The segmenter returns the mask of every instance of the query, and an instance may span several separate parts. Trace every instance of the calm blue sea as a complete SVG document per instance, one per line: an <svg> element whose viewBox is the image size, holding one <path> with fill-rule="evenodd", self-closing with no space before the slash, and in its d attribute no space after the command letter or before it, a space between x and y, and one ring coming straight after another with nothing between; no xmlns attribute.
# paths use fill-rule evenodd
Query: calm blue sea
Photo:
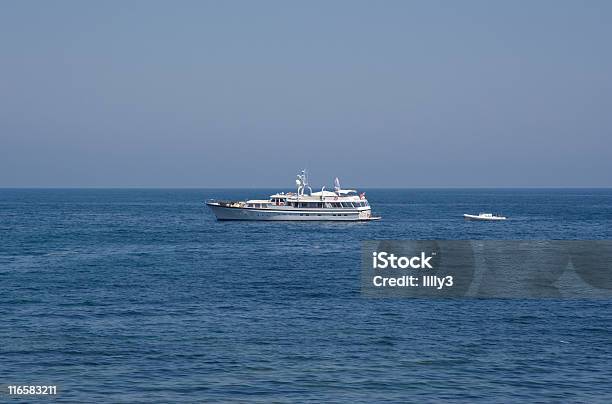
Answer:
<svg viewBox="0 0 612 404"><path fill-rule="evenodd" d="M573 189L521 190L416 189L404 190L366 189L373 211L384 220L368 223L301 223L217 222L203 203L208 198L266 197L275 190L219 190L0 189L0 383L4 388L0 400L6 400L6 384L58 384L59 401L68 402L351 402L432 402L445 399L463 402L612 402L612 303L604 300L450 300L370 299L360 296L360 239L612 239L612 190ZM497 211L511 217L504 223L463 222L463 212Z"/></svg>

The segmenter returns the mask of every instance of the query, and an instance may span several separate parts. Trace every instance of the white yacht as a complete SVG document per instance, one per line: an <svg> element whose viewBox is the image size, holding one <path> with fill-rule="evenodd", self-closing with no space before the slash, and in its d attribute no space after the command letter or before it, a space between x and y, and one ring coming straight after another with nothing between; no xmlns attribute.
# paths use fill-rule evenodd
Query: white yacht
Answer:
<svg viewBox="0 0 612 404"><path fill-rule="evenodd" d="M296 179L297 192L279 193L272 195L266 200L229 201L211 200L206 202L213 212L218 220L250 220L273 221L366 221L380 219L372 216L370 205L365 197L365 193L359 193L355 190L341 189L338 178L335 179L334 191L326 191L324 186L319 192L312 192L305 170Z"/></svg>
<svg viewBox="0 0 612 404"><path fill-rule="evenodd" d="M491 221L496 221L504 220L508 219L504 216L499 215L495 215L491 213L479 213L478 215L464 214L464 218L467 220Z"/></svg>

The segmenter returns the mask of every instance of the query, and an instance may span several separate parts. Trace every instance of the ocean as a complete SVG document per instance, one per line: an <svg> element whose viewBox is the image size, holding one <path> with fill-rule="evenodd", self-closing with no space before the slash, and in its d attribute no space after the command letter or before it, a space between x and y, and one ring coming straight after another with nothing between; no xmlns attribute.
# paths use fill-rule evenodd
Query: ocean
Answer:
<svg viewBox="0 0 612 404"><path fill-rule="evenodd" d="M612 189L366 189L369 202L382 221L363 223L216 222L204 200L265 197L277 190L193 189L0 189L0 400L39 402L44 398L8 398L6 385L57 385L57 402L349 402L353 403L396 402L612 402L612 304L609 300L543 299L371 299L360 293L360 242L364 240L409 239L472 240L481 239L612 239ZM500 212L510 219L499 223L465 222L463 213Z"/></svg>

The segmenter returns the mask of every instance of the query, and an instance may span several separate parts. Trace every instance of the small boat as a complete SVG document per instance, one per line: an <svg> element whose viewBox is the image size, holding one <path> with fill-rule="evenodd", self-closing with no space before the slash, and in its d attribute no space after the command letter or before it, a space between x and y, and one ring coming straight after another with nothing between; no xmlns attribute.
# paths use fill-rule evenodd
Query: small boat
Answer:
<svg viewBox="0 0 612 404"><path fill-rule="evenodd" d="M464 218L467 220L491 221L496 221L504 220L508 219L504 216L499 215L490 213L479 213L478 215L464 214Z"/></svg>

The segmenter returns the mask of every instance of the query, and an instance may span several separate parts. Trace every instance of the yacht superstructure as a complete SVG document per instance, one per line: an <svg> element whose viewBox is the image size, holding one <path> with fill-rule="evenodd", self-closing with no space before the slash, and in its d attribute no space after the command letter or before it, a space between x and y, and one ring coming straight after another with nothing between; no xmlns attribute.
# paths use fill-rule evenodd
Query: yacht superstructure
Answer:
<svg viewBox="0 0 612 404"><path fill-rule="evenodd" d="M229 201L213 200L205 202L213 212L218 220L251 220L274 221L364 221L380 219L371 215L371 208L364 193L359 193L355 190L349 189L341 189L338 178L335 179L334 191L326 191L324 186L319 192L313 192L309 184L306 171L297 176L296 182L297 192L279 193L271 195L269 199L263 200L254 199L245 201Z"/></svg>

